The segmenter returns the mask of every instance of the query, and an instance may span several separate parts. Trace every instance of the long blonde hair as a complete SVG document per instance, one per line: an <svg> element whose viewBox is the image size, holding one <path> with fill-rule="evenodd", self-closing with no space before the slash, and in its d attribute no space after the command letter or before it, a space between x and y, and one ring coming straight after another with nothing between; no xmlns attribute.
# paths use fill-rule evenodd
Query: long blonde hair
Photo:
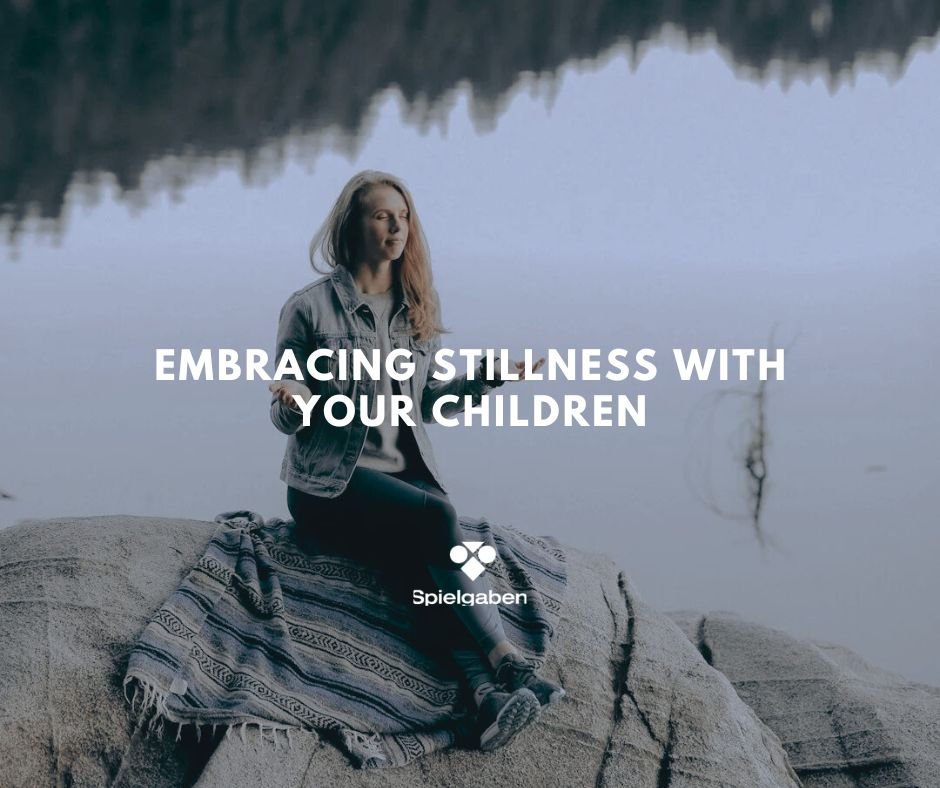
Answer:
<svg viewBox="0 0 940 788"><path fill-rule="evenodd" d="M311 266L319 273L331 273L316 267L317 252L331 270L341 264L351 271L359 241L359 221L363 199L371 187L385 185L396 189L405 201L409 214L409 233L401 258L393 263L399 281L409 301L409 316L416 339L427 340L446 331L440 324L439 297L434 287L429 252L425 236L410 193L400 178L384 172L367 170L356 174L347 182L324 222L311 240L309 254Z"/></svg>

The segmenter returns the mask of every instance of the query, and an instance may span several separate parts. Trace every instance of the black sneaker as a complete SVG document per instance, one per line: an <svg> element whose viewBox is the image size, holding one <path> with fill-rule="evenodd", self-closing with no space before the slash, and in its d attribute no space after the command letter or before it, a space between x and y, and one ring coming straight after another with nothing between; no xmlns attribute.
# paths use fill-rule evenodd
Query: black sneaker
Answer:
<svg viewBox="0 0 940 788"><path fill-rule="evenodd" d="M516 653L511 652L502 657L495 671L495 676L497 680L509 693L522 688L527 688L535 695L542 707L558 703L566 694L563 688L551 682L536 676L534 669L525 659Z"/></svg>
<svg viewBox="0 0 940 788"><path fill-rule="evenodd" d="M480 705L477 720L480 732L479 745L481 750L486 751L494 750L505 745L524 728L538 717L540 709L539 701L530 690L523 688L512 693L493 691L486 695Z"/></svg>

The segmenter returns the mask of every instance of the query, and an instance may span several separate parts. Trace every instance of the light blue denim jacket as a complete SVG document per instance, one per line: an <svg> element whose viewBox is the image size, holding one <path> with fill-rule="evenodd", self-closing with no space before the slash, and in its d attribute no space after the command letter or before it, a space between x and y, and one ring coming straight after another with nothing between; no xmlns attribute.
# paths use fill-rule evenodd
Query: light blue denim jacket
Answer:
<svg viewBox="0 0 940 788"><path fill-rule="evenodd" d="M277 363L286 349L291 349L304 372L304 382L314 394L321 394L322 398L313 410L310 426L302 427L303 416L272 396L269 415L276 428L289 436L280 474L281 480L302 492L325 497L335 497L343 492L355 468L365 443L367 428L358 416L359 395L369 396L370 409L376 383L366 375L363 380L337 380L338 364L335 352L341 348L370 350L377 347L375 319L370 307L363 301L350 271L338 265L333 272L294 293L283 306L280 315L276 349ZM458 403L445 403L440 411L448 417L464 410L464 395L470 395L475 406L494 385L485 380L481 361L472 377L462 374L446 382L431 377L439 367L434 360L434 353L442 346L439 335L427 342L414 338L408 316L408 300L402 288L396 283L396 300L390 323L391 348L410 348L416 373L401 383L403 394L410 396L414 405L412 416L416 423L413 431L421 457L441 489L445 490L424 425L432 421L432 406L441 395L455 394L459 397ZM353 398L358 414L345 428L331 425L325 419L321 405L335 393ZM322 381L312 379L306 369L307 356L320 347L334 350L334 357L318 359L318 370L334 372L334 379Z"/></svg>

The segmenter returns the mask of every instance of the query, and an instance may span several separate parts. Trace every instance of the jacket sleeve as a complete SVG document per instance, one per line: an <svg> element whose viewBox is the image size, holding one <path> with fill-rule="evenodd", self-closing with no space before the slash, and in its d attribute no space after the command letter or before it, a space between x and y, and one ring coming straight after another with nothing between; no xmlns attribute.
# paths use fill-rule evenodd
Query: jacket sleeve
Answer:
<svg viewBox="0 0 940 788"><path fill-rule="evenodd" d="M289 349L293 351L299 365L305 365L308 353L311 352L310 335L311 319L308 308L300 298L292 297L283 306L280 313L275 352L275 369L280 362L285 351ZM270 418L275 427L284 434L294 434L303 428L303 416L301 412L283 404L276 394L272 394L270 406ZM287 373L283 379L293 379L309 385L304 379Z"/></svg>
<svg viewBox="0 0 940 788"><path fill-rule="evenodd" d="M431 342L429 351L430 355L427 378L423 389L421 401L422 418L425 423L433 422L433 406L438 399L445 395L457 395L457 402L445 402L439 410L444 417L452 417L465 409L465 396L470 395L473 406L479 406L483 395L506 381L485 381L484 360L477 363L472 378L464 374L458 375L449 380L439 380L433 377L435 372L443 372L443 367L435 361L437 352L442 347L439 334Z"/></svg>

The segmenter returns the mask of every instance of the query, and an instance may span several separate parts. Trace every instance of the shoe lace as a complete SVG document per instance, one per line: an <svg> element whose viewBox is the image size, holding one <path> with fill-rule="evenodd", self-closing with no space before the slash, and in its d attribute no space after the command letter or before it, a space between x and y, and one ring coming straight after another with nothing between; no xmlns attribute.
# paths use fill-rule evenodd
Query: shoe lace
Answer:
<svg viewBox="0 0 940 788"><path fill-rule="evenodd" d="M533 667L526 661L514 655L511 655L503 660L499 666L496 673L496 677L498 681L508 687L516 688L525 686L534 678L535 672Z"/></svg>

